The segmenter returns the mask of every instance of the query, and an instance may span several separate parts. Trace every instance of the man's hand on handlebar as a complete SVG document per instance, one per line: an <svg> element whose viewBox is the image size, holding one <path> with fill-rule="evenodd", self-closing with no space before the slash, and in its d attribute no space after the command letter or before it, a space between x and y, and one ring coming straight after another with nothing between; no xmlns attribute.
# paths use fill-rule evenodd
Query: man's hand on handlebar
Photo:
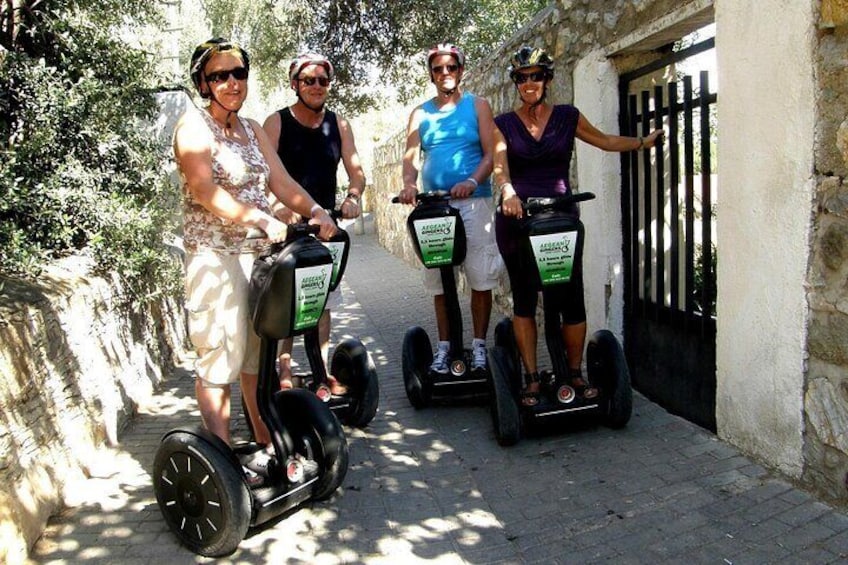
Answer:
<svg viewBox="0 0 848 565"><path fill-rule="evenodd" d="M316 225L320 227L319 238L323 240L328 240L337 232L337 226L325 209L322 209L314 215L308 222L311 225Z"/></svg>
<svg viewBox="0 0 848 565"><path fill-rule="evenodd" d="M478 186L470 180L464 180L454 185L450 191L451 197L457 199L461 199L470 197Z"/></svg>
<svg viewBox="0 0 848 565"><path fill-rule="evenodd" d="M417 190L417 186L413 185L407 185L402 189L398 195L399 202L406 204L414 204L416 200Z"/></svg>

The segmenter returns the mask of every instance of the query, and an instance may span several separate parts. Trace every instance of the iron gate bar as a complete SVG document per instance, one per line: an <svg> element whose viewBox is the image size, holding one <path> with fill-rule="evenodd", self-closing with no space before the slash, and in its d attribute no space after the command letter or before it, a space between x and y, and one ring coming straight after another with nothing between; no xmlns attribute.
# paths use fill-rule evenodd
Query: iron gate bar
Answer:
<svg viewBox="0 0 848 565"><path fill-rule="evenodd" d="M680 258L679 248L680 244L679 197L679 134L678 121L679 107L677 95L677 82L670 82L668 86L669 142L670 206L670 220L671 244L670 261L673 273L670 277L670 295L671 317L673 324L679 319L677 312L680 307L680 280L679 276Z"/></svg>
<svg viewBox="0 0 848 565"><path fill-rule="evenodd" d="M656 297L655 302L659 307L656 312L657 320L661 320L663 311L661 307L665 305L665 250L664 223L665 215L664 180L665 176L663 143L658 143L654 146L656 178L656 224L656 283L655 287ZM663 95L663 89L662 85L656 85L654 91L654 129L663 128L663 110L664 106Z"/></svg>
<svg viewBox="0 0 848 565"><path fill-rule="evenodd" d="M650 156L650 151L641 151L643 164L643 177L644 195L643 208L644 252L642 264L644 268L642 279L643 295L646 306L654 302L652 292L653 264L652 260L653 235L651 230L652 208L651 188L652 184ZM643 91L641 98L641 105L642 109L641 118L641 135L644 136L648 134L650 126L650 97L649 92Z"/></svg>
<svg viewBox="0 0 848 565"><path fill-rule="evenodd" d="M690 320L694 311L694 299L692 291L694 287L694 149L692 135L684 135L685 216L684 236L685 240L685 305L686 321ZM693 101L691 76L686 75L683 79L684 87L683 91L684 97L684 132L691 132L693 125Z"/></svg>
<svg viewBox="0 0 848 565"><path fill-rule="evenodd" d="M639 304L639 298L640 268L638 238L639 218L639 201L638 154L633 154L630 160L631 168L629 177L633 184L631 193L632 203L632 231L628 233L630 249L631 265L630 297L633 305ZM635 116L637 107L637 97L634 95L629 97L630 116ZM632 136L636 134L636 121L627 123L627 135ZM631 314L635 311L635 307L631 309Z"/></svg>
<svg viewBox="0 0 848 565"><path fill-rule="evenodd" d="M702 335L708 330L707 322L712 316L712 268L711 205L711 166L709 126L710 111L707 97L702 94L709 92L709 71L700 71L700 95L701 158L702 192L701 196L702 220L702 279L703 283L702 294Z"/></svg>

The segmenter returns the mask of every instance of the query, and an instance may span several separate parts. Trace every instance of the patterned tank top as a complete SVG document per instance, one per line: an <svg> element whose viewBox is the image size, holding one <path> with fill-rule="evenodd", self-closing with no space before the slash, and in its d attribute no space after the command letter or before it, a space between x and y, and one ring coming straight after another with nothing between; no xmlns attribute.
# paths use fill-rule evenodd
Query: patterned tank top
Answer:
<svg viewBox="0 0 848 565"><path fill-rule="evenodd" d="M226 137L223 129L205 110L200 112L209 130L212 164L213 182L231 194L236 200L258 208L270 214L266 193L270 174L270 169L262 154L254 130L246 119L238 117L247 135L248 143L242 143ZM247 228L234 222L220 218L201 205L187 189L185 178L181 174L183 189L184 246L186 251L194 253L210 251L222 254L233 254L256 251L263 247L265 240L246 240Z"/></svg>

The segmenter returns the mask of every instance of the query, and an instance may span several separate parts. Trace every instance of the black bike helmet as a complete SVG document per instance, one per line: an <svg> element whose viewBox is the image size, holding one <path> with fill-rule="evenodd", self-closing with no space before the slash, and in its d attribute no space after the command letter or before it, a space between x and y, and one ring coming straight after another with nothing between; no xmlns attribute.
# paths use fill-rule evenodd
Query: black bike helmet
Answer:
<svg viewBox="0 0 848 565"><path fill-rule="evenodd" d="M206 64L212 56L218 53L233 52L237 53L242 60L245 68L249 73L250 65L248 53L240 46L223 38L218 37L209 40L197 46L192 55L190 63L190 75L193 83L203 99L210 96L209 92L204 93L201 88L201 81L203 70Z"/></svg>
<svg viewBox="0 0 848 565"><path fill-rule="evenodd" d="M515 74L520 70L535 67L540 67L544 70L547 79L552 78L554 73L554 62L544 49L531 47L525 45L516 51L510 59L510 65L509 74L511 79L514 79Z"/></svg>

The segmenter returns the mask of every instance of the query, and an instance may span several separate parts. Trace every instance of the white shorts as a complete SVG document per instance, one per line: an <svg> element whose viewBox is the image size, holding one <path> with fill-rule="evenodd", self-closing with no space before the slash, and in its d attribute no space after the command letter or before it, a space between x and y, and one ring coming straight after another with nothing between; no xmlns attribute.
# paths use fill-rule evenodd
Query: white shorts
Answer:
<svg viewBox="0 0 848 565"><path fill-rule="evenodd" d="M482 198L455 199L450 202L453 207L458 209L462 218L466 234L467 248L465 260L460 267L465 274L468 284L472 290L479 291L491 290L497 287L503 266L503 262L496 244L493 217L493 208L491 198ZM424 288L435 295L443 294L440 272L438 268L424 270Z"/></svg>
<svg viewBox="0 0 848 565"><path fill-rule="evenodd" d="M258 374L260 338L254 331L248 310L248 296L250 275L257 253L219 254L212 252L186 253L186 307L188 311L188 323L189 337L197 353L195 364L196 376L207 386L223 386L238 380L240 373Z"/></svg>

